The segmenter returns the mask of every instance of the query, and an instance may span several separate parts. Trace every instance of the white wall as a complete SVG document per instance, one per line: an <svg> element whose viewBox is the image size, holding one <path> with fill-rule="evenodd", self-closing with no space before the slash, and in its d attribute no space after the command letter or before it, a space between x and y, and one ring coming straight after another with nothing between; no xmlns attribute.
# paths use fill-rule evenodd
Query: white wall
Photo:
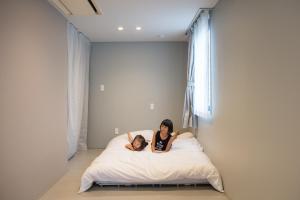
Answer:
<svg viewBox="0 0 300 200"><path fill-rule="evenodd" d="M23 1L19 0L1 1L0 12L0 24L1 28L0 47L0 124L1 128L0 143L0 200L31 200L36 199L61 177L66 169L66 150L67 146L66 137L67 124L66 120L67 74L67 52L66 29L66 21L47 1L31 0Z"/></svg>
<svg viewBox="0 0 300 200"><path fill-rule="evenodd" d="M214 90L214 120L210 123L203 124L199 130L199 139L223 176L226 194L233 200L251 200L255 199L272 200L300 200L299 177L300 161L298 153L300 152L300 125L299 121L300 107L300 37L300 0L221 0L213 12L212 20L213 32L212 38L213 44Z"/></svg>
<svg viewBox="0 0 300 200"><path fill-rule="evenodd" d="M88 146L91 148L104 148L110 139L115 136L114 132L114 128L119 128L119 133L124 133L128 131L150 129L158 129L160 124L163 119L168 118L172 119L176 128L182 127L181 120L186 82L186 72L187 42L182 42L127 42L123 43L94 43L92 48L90 72L89 109L88 136ZM155 103L155 108L152 112L149 108L150 103ZM100 84L104 84L105 88L104 92L100 92Z"/></svg>

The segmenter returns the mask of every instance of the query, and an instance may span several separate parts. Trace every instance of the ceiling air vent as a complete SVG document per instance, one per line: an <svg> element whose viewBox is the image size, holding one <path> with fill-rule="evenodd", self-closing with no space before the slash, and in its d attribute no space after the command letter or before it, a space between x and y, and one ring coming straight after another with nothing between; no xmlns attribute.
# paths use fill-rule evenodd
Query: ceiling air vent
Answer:
<svg viewBox="0 0 300 200"><path fill-rule="evenodd" d="M97 5L96 6L95 0L49 0L50 3L66 16L85 16L96 15L100 15L102 14L101 11Z"/></svg>

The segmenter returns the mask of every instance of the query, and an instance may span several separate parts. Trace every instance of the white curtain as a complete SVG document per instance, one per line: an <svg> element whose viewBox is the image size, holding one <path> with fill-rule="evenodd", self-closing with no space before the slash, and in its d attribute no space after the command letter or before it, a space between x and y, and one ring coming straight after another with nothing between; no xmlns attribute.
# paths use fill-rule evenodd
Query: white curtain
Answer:
<svg viewBox="0 0 300 200"><path fill-rule="evenodd" d="M199 119L209 119L211 116L211 90L210 57L210 37L209 10L203 10L199 16L199 17L194 23L190 31L189 36L188 59L187 80L187 84L183 112L183 127L185 128L190 127L197 128L198 126Z"/></svg>
<svg viewBox="0 0 300 200"><path fill-rule="evenodd" d="M72 24L68 23L67 28L68 50L68 116L68 134L67 138L68 142L68 159L72 158L78 150L83 150L87 149L87 125L88 103L89 64L90 50L90 42L82 33L78 32Z"/></svg>

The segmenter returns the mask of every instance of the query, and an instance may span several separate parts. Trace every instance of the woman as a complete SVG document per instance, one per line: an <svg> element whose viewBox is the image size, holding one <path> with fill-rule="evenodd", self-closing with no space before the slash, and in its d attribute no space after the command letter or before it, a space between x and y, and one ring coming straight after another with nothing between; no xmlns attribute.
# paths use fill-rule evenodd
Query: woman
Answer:
<svg viewBox="0 0 300 200"><path fill-rule="evenodd" d="M136 135L134 139L132 137L130 132L126 133L128 134L128 139L130 143L125 145L126 148L133 151L142 151L148 144L145 139L142 135Z"/></svg>
<svg viewBox="0 0 300 200"><path fill-rule="evenodd" d="M152 152L166 152L170 151L173 141L175 140L177 136L179 131L176 131L176 132L172 137L171 133L173 132L173 124L171 120L167 119L166 119L162 121L160 125L160 130L156 132L154 131L152 140L151 147Z"/></svg>

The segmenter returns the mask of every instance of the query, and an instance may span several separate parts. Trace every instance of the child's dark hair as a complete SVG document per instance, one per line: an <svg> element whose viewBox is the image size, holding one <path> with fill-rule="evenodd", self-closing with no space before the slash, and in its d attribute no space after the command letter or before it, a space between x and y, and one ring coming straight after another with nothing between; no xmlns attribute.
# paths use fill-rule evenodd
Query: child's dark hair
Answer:
<svg viewBox="0 0 300 200"><path fill-rule="evenodd" d="M148 142L146 142L145 138L141 135L136 135L131 144L133 144L133 143L135 140L139 140L141 142L141 146L137 149L134 150L139 151L140 151L144 149L148 144Z"/></svg>
<svg viewBox="0 0 300 200"><path fill-rule="evenodd" d="M168 127L168 134L171 134L173 131L173 124L171 120L170 119L166 119L162 121L160 127L163 125L167 127Z"/></svg>

